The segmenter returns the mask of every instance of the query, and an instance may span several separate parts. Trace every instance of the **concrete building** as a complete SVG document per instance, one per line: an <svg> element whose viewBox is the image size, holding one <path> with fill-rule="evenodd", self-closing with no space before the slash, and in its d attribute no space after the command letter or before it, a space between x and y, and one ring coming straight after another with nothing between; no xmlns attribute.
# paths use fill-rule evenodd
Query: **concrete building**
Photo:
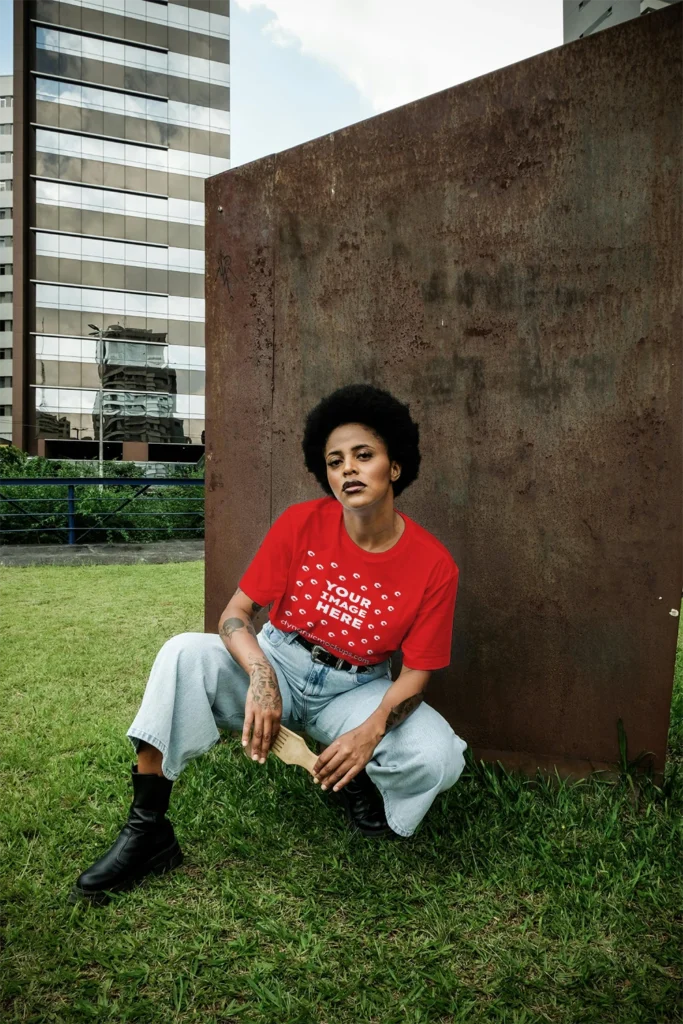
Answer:
<svg viewBox="0 0 683 1024"><path fill-rule="evenodd" d="M50 457L97 458L101 425L107 457L159 461L197 461L203 450L204 414L204 178L229 168L229 0L15 0L14 200L16 225L15 239L13 441L25 450Z"/></svg>
<svg viewBox="0 0 683 1024"><path fill-rule="evenodd" d="M0 76L0 445L12 439L12 375L13 263L13 106L13 80L11 76Z"/></svg>
<svg viewBox="0 0 683 1024"><path fill-rule="evenodd" d="M648 13L665 8L681 0L563 0L563 28L564 42L567 43Z"/></svg>

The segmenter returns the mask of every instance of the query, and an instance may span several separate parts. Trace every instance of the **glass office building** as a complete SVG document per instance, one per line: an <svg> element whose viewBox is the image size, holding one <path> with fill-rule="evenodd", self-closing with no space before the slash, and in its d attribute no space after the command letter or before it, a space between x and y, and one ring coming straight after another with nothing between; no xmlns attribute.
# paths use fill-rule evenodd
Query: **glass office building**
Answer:
<svg viewBox="0 0 683 1024"><path fill-rule="evenodd" d="M51 457L95 457L101 430L108 457L194 462L203 451L204 413L204 179L229 167L229 0L32 0L15 3L15 48L22 52L16 67L15 139L21 137L23 158L13 177L23 215L20 287L26 310L14 325L14 346L22 345L22 381L14 386L23 411L14 422L15 444Z"/></svg>
<svg viewBox="0 0 683 1024"><path fill-rule="evenodd" d="M631 19L663 9L681 0L567 0L566 0L563 1L563 39L565 44L614 26Z"/></svg>
<svg viewBox="0 0 683 1024"><path fill-rule="evenodd" d="M0 76L0 444L10 442L12 434L12 390L13 368L12 356L13 340L13 190L13 81L11 76Z"/></svg>

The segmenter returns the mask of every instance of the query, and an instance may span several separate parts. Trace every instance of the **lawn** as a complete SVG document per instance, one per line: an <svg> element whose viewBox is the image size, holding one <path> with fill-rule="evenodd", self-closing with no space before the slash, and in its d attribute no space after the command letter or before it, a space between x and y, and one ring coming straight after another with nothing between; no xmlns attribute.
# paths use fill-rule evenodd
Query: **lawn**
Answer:
<svg viewBox="0 0 683 1024"><path fill-rule="evenodd" d="M1 1022L86 1022L302 1024L439 1024L493 1022L504 1024L672 1024L683 1019L681 996L683 949L683 650L679 649L671 767L663 788L644 784L636 801L628 782L551 785L493 773L471 764L459 783L438 800L412 840L374 843L354 836L307 775L270 757L263 767L248 761L232 736L188 768L175 788L170 813L186 857L183 868L98 908L66 902L75 876L107 848L122 823L130 800L129 777L132 750L126 736L155 653L167 636L202 627L202 563L173 565L0 569L1 640L0 689L0 1016Z"/></svg>

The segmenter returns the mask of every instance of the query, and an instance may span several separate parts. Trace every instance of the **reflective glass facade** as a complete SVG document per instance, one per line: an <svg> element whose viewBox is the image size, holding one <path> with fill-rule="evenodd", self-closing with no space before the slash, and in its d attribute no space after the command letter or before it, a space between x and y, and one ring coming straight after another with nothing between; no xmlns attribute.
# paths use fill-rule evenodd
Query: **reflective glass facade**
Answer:
<svg viewBox="0 0 683 1024"><path fill-rule="evenodd" d="M13 197L12 186L13 164L13 82L11 76L0 76L0 443L12 438L13 378L13 253Z"/></svg>
<svg viewBox="0 0 683 1024"><path fill-rule="evenodd" d="M25 288L31 312L24 329L30 337L25 365L36 418L32 432L36 439L98 440L101 426L104 440L203 444L204 424L204 179L229 167L229 0L179 0L168 4L144 0L28 0L26 9L30 64L27 119L30 223L25 234L29 269Z"/></svg>

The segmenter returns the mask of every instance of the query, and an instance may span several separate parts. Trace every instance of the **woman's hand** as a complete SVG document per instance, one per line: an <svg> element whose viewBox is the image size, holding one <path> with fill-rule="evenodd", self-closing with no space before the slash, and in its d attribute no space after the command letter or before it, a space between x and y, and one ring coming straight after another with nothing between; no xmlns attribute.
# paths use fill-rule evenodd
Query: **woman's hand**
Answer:
<svg viewBox="0 0 683 1024"><path fill-rule="evenodd" d="M282 700L276 673L265 656L250 658L250 683L245 706L245 717L242 738L243 747L248 745L251 730L253 725L253 735L251 747L252 759L264 763L272 743L279 731L282 714Z"/></svg>
<svg viewBox="0 0 683 1024"><path fill-rule="evenodd" d="M381 736L372 728L362 725L341 735L328 746L320 755L314 767L316 781L320 781L321 789L325 790L332 786L336 792L354 778L368 763Z"/></svg>

